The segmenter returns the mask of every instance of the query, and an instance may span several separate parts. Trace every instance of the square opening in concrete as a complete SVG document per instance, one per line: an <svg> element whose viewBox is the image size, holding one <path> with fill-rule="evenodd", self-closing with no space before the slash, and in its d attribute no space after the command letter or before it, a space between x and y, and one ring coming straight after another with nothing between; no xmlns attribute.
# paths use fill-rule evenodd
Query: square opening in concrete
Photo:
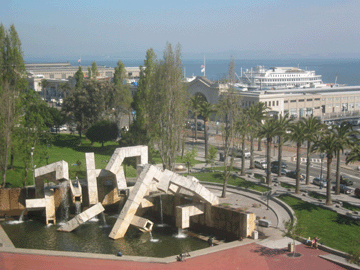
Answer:
<svg viewBox="0 0 360 270"><path fill-rule="evenodd" d="M145 225L145 228L150 231L152 228L153 224L149 222L148 221Z"/></svg>
<svg viewBox="0 0 360 270"><path fill-rule="evenodd" d="M81 202L81 200L80 196L76 196L75 198L75 202Z"/></svg>
<svg viewBox="0 0 360 270"><path fill-rule="evenodd" d="M129 189L122 189L124 190L119 190L119 195L122 196L127 196L128 198L129 194Z"/></svg>
<svg viewBox="0 0 360 270"><path fill-rule="evenodd" d="M54 220L48 220L48 224L52 224L55 225L55 224Z"/></svg>

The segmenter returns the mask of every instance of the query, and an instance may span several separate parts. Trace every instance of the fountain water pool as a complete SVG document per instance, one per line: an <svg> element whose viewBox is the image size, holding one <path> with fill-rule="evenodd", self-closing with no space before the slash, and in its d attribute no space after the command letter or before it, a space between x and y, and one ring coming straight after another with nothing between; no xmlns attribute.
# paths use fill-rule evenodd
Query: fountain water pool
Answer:
<svg viewBox="0 0 360 270"><path fill-rule="evenodd" d="M70 233L57 232L58 225L48 226L37 220L27 220L22 223L2 222L1 225L12 241L16 248L38 249L93 253L112 254L116 254L119 250L124 255L158 257L165 257L200 249L207 248L208 244L204 241L192 237L180 238L176 238L177 233L177 229L170 226L161 227L153 226L152 239L149 233L143 233L131 226L123 239L112 240L108 236L116 220L115 216L107 216L107 227L102 226L103 222L102 220L87 222L77 229Z"/></svg>

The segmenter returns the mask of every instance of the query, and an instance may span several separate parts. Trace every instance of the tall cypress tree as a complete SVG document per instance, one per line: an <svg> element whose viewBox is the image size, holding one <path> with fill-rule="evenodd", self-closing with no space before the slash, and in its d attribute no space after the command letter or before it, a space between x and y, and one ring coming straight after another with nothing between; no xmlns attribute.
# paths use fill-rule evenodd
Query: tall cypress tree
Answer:
<svg viewBox="0 0 360 270"><path fill-rule="evenodd" d="M9 26L11 27L7 31L1 23L0 28L0 96L0 100L4 101L0 108L0 168L2 175L2 186L5 187L6 181L6 175L12 143L12 136L14 129L14 127L17 122L20 110L20 98L19 98L26 88L27 82L25 78L25 67L23 59L23 53L21 49L21 42L17 33L14 25Z"/></svg>

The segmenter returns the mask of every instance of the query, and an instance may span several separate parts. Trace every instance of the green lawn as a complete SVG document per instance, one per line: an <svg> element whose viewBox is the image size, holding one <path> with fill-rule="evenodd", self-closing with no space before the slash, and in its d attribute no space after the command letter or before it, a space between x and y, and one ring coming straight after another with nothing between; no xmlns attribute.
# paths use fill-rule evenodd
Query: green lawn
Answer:
<svg viewBox="0 0 360 270"><path fill-rule="evenodd" d="M316 199L324 199L328 198L324 195L319 194L315 192L310 192L308 193L310 197L312 197Z"/></svg>
<svg viewBox="0 0 360 270"><path fill-rule="evenodd" d="M212 167L208 167L205 169L209 171L211 170L224 171L225 167L226 166L216 166ZM232 171L237 172L241 172L241 170L236 168L232 168L231 172Z"/></svg>
<svg viewBox="0 0 360 270"><path fill-rule="evenodd" d="M281 186L288 189L290 188L291 189L295 189L295 186L288 184L284 182L281 182Z"/></svg>
<svg viewBox="0 0 360 270"><path fill-rule="evenodd" d="M85 164L85 153L89 152L93 152L95 156L95 165L97 169L103 169L105 168L115 149L119 147L118 142L106 142L102 148L100 143L91 144L91 142L84 137L82 138L81 143L78 135L62 134L51 133L51 142L47 148L48 164L50 164L64 159L69 165L69 175L71 179L74 179L77 174L80 179L86 177ZM14 170L7 170L6 180L10 187L23 187L24 171L24 166L21 161L18 161L15 155L14 164ZM35 148L34 163L37 168L46 165L46 159L44 155L41 159L38 155ZM130 165L123 164L126 177L136 177L136 169ZM149 158L152 162L152 164L162 163L158 152L152 151L149 154ZM33 185L32 173L29 169L27 180L27 185ZM181 157L177 157L176 163L183 163ZM195 164L202 163L199 161L195 161ZM80 161L81 165L79 167L77 161Z"/></svg>
<svg viewBox="0 0 360 270"><path fill-rule="evenodd" d="M230 177L227 184L250 189L251 189L262 192L263 192L270 190L266 187L261 186L245 180L234 176L230 176ZM198 180L206 182L211 182L223 184L223 173L219 172L211 172L213 173L205 172L202 172L198 173L193 173L189 174L197 178Z"/></svg>
<svg viewBox="0 0 360 270"><path fill-rule="evenodd" d="M302 236L306 238L310 237L313 238L317 236L321 238L320 243L323 243L328 246L341 251L348 252L353 248L360 249L360 245L359 241L355 245L355 241L360 239L360 222L348 217L340 215L335 212L314 205L289 196L280 196L279 198L288 204L295 212L300 227L302 232Z"/></svg>

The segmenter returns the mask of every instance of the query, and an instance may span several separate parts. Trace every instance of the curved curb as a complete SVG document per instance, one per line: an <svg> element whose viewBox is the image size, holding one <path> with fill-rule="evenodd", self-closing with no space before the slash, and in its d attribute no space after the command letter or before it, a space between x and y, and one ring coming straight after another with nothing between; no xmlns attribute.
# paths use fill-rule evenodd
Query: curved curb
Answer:
<svg viewBox="0 0 360 270"><path fill-rule="evenodd" d="M290 206L280 200L276 198L271 198L271 200L281 206L289 215L292 220L296 223L296 218L293 211ZM245 192L247 192L255 194L259 196L263 196L263 193L258 191L248 189L231 185L227 185L228 187ZM283 219L279 218L278 213L277 213L270 204L269 207L271 210L275 215L278 221L276 228L279 228L280 220L282 220ZM222 187L224 185L217 183L200 181L201 184L210 185L218 187ZM261 200L253 197L247 196L248 197L262 203L265 203ZM246 195L241 194L241 195L246 196Z"/></svg>

